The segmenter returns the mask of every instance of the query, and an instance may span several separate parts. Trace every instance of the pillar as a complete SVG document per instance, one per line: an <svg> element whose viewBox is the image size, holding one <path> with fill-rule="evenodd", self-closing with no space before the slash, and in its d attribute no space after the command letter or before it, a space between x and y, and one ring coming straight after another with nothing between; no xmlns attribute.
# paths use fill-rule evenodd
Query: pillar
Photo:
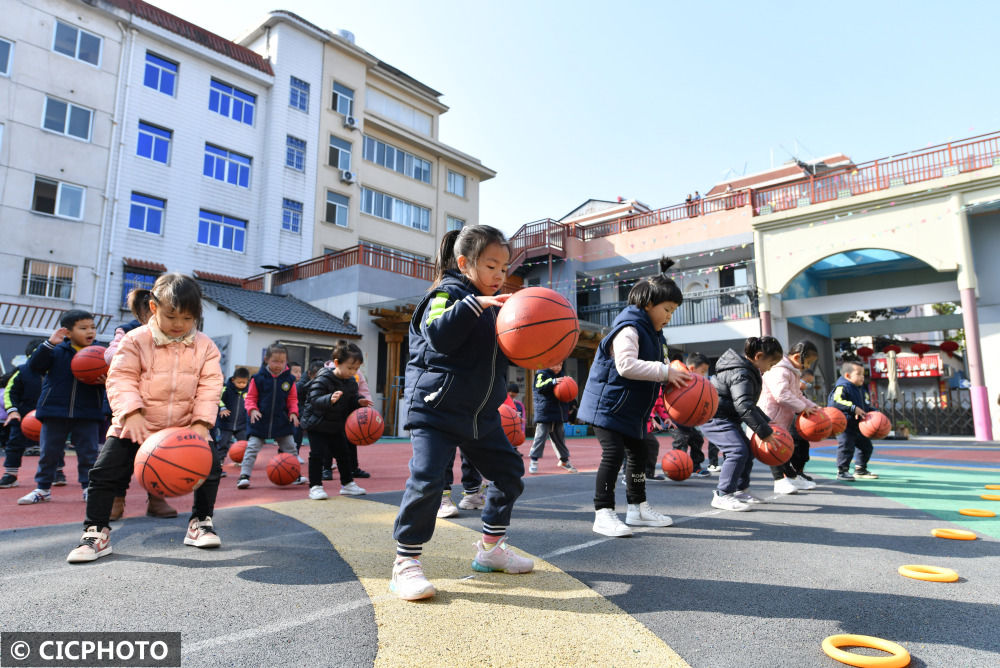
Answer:
<svg viewBox="0 0 1000 668"><path fill-rule="evenodd" d="M754 230L754 247L756 286L758 293L758 302L761 336L772 336L772 326L769 289L766 278L763 242L763 237L759 230Z"/></svg>

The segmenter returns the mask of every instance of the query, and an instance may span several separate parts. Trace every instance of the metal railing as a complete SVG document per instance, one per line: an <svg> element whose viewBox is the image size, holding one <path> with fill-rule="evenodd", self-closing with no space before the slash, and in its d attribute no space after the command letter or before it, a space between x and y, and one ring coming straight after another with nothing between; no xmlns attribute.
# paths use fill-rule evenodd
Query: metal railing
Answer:
<svg viewBox="0 0 1000 668"><path fill-rule="evenodd" d="M974 435L975 429L970 391L965 389L950 389L943 393L911 392L901 392L895 400L888 399L885 392L879 392L876 402L877 408L886 414L897 429L902 419L910 423L912 435Z"/></svg>
<svg viewBox="0 0 1000 668"><path fill-rule="evenodd" d="M58 328L60 319L67 309L14 303L0 302L0 327L23 330L53 331ZM107 314L94 314L95 326L98 334L104 334L112 320L112 316Z"/></svg>
<svg viewBox="0 0 1000 668"><path fill-rule="evenodd" d="M543 253L550 253L562 256L565 250L566 226L552 219L544 219L523 225L510 237L511 255L511 267L515 268L523 262L531 251L537 251Z"/></svg>
<svg viewBox="0 0 1000 668"><path fill-rule="evenodd" d="M740 286L691 293L684 295L684 301L674 313L668 327L702 324L726 321L751 319L759 317L757 293L755 286ZM578 307L578 315L580 319L609 328L617 316L627 305L626 300L591 306Z"/></svg>
<svg viewBox="0 0 1000 668"><path fill-rule="evenodd" d="M428 261L360 244L360 245L312 259L272 272L272 286L281 285L295 281L313 277L357 265L366 266L432 282L434 275L434 264ZM264 273L243 280L244 290L264 290Z"/></svg>
<svg viewBox="0 0 1000 668"><path fill-rule="evenodd" d="M573 233L576 238L585 241L669 223L674 221L698 217L704 215L733 209L747 205L750 200L749 190L740 190L675 205L595 224L574 226Z"/></svg>

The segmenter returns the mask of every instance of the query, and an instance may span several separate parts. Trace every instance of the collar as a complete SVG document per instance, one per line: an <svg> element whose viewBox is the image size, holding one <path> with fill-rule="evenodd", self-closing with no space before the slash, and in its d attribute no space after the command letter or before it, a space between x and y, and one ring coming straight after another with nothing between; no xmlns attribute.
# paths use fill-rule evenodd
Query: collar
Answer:
<svg viewBox="0 0 1000 668"><path fill-rule="evenodd" d="M181 343L185 345L193 345L198 330L194 327L188 334L182 337L175 338L167 335L160 330L152 318L146 325L151 331L153 338L154 344L160 346L167 345L171 343Z"/></svg>

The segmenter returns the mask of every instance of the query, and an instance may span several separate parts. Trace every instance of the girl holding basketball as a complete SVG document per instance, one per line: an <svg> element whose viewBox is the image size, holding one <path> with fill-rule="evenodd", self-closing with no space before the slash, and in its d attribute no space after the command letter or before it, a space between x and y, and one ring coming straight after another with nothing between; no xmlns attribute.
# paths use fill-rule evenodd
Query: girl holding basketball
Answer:
<svg viewBox="0 0 1000 668"><path fill-rule="evenodd" d="M716 445L725 455L718 482L711 504L714 508L737 511L749 511L752 504L762 503L761 499L751 494L748 489L753 460L749 441L740 424L745 424L761 439L769 444L775 444L768 417L757 405L762 389L762 374L781 360L783 353L780 343L773 337L749 337L745 343L743 356L730 349L721 356L716 364L716 373L711 380L719 396L718 408L714 418L700 428L704 436Z"/></svg>
<svg viewBox="0 0 1000 668"><path fill-rule="evenodd" d="M423 545L432 537L444 485L444 469L458 448L485 479L491 480L482 513L483 531L472 566L475 571L488 572L527 573L533 569L533 561L515 554L506 544L506 534L514 502L523 490L524 463L503 432L498 407L505 401L508 360L498 346L495 314L509 295L498 295L507 273L511 249L502 233L491 226L474 225L446 233L441 242L435 282L414 312L409 331L409 360L406 370L406 429L410 430L412 449L410 473L394 528L397 551L389 589L405 600L429 598L437 592L424 575L419 559Z"/></svg>
<svg viewBox="0 0 1000 668"><path fill-rule="evenodd" d="M174 273L160 275L152 288L149 304L151 316L147 324L130 331L121 339L108 375L107 390L114 417L105 443L91 472L84 533L79 544L67 557L69 563L90 562L111 553L109 520L113 501L124 489L132 474L135 456L142 442L150 435L170 427L187 427L207 441L216 417L223 378L220 366L220 353L210 338L196 329L202 310L200 287L192 278ZM219 454L213 449L213 462L210 474L194 494L194 504L184 541L185 545L204 548L219 547L221 542L214 529L212 519L221 470Z"/></svg>
<svg viewBox="0 0 1000 668"><path fill-rule="evenodd" d="M628 525L662 527L672 525L672 519L652 509L646 499L646 476L647 446L645 440L648 420L662 382L684 387L690 380L690 374L664 363L666 344L662 331L683 299L680 289L665 273L674 262L665 258L660 261L660 274L643 280L632 287L628 299L629 304L616 318L609 333L599 344L578 411L578 420L592 424L603 451L596 479L594 532L611 537L632 536L632 531ZM615 511L615 483L624 458L626 465L626 497L629 507L623 524Z"/></svg>

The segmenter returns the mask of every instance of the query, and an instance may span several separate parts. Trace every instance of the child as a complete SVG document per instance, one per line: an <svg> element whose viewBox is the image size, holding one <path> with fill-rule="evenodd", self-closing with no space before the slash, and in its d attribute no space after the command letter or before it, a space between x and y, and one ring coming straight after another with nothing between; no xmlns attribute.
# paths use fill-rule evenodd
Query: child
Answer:
<svg viewBox="0 0 1000 668"><path fill-rule="evenodd" d="M267 348L264 361L265 365L251 378L245 400L245 407L249 417L248 442L241 465L241 472L237 485L238 490L249 488L251 475L258 453L266 440L273 439L277 442L279 451L292 454L296 453L293 430L298 424L298 403L294 377L287 366L287 348L278 344L272 344ZM293 484L302 485L308 480L301 475Z"/></svg>
<svg viewBox="0 0 1000 668"><path fill-rule="evenodd" d="M656 468L660 444L655 432L666 430L670 420L663 399L663 390L662 385L658 391L647 425L646 433L644 440L646 445L647 455L645 467L645 478L647 482L661 482L666 480L665 476L656 472ZM627 480L623 480L627 485Z"/></svg>
<svg viewBox="0 0 1000 668"><path fill-rule="evenodd" d="M202 312L200 288L192 278L175 273L159 275L152 288L150 304L151 316L147 324L130 331L120 341L109 372L108 393L113 413L113 424L91 474L84 533L78 546L69 553L67 560L72 564L93 561L112 553L109 537L110 512L114 498L123 492L132 474L135 456L141 443L150 435L169 427L187 427L208 441L210 428L214 425L223 380L218 349L209 337L196 329ZM214 449L212 467L206 481L195 490L193 507L183 544L202 548L213 548L222 545L212 521L221 468L220 460Z"/></svg>
<svg viewBox="0 0 1000 668"><path fill-rule="evenodd" d="M521 419L522 428L522 432L525 432L526 428L526 410L524 404L518 398L520 391L519 385L515 382L510 382L507 387L507 392L510 402L517 411Z"/></svg>
<svg viewBox="0 0 1000 668"><path fill-rule="evenodd" d="M4 474L0 479L0 488L10 488L18 486L17 478L25 449L35 443L21 433L20 422L23 416L35 409L41 391L42 379L30 369L26 361L13 371L4 387L3 407L7 414L3 424L8 430L4 460ZM36 348L43 343L41 339L29 341L25 350L25 357L30 358ZM62 469L61 461L58 470Z"/></svg>
<svg viewBox="0 0 1000 668"><path fill-rule="evenodd" d="M803 369L814 364L818 359L818 350L813 342L804 339L795 344L786 356L763 375L763 387L758 404L762 411L771 418L771 422L786 428L792 435L795 449L791 459L781 466L772 466L771 470L774 480L774 493L779 494L794 494L801 490L815 489L816 484L798 475L809 456L809 442L802 439L794 428L796 414L811 415L820 409L815 404L804 396L801 390L801 374Z"/></svg>
<svg viewBox="0 0 1000 668"><path fill-rule="evenodd" d="M307 430L310 444L309 457L309 499L320 500L329 498L322 486L322 474L325 460L331 454L337 461L341 484L340 494L350 496L364 495L366 491L354 482L348 443L345 433L346 418L357 408L372 405L371 400L361 397L355 375L363 360L362 350L355 344L340 340L332 351L333 367L324 367L308 385L308 395L304 403L303 428Z"/></svg>
<svg viewBox="0 0 1000 668"><path fill-rule="evenodd" d="M725 456L711 506L722 510L749 511L752 505L764 502L749 492L749 480L754 458L750 450L750 442L740 423L744 423L765 442L773 444L773 433L768 417L756 405L762 389L762 375L781 359L783 353L780 343L771 336L747 338L742 356L729 348L716 362L716 375L711 378L719 396L719 404L714 418L701 428L704 436L717 444Z"/></svg>
<svg viewBox="0 0 1000 668"><path fill-rule="evenodd" d="M437 591L424 575L419 559L423 545L432 536L444 484L444 468L458 447L482 475L491 480L482 514L483 532L472 567L481 572L527 573L533 569L533 562L507 548L506 533L514 503L523 490L524 463L502 430L498 408L504 400L509 359L499 350L496 332L496 312L509 295L496 295L504 283L510 257L509 245L500 230L484 225L471 225L446 233L442 239L435 281L414 312L409 331L409 360L406 370L406 429L410 430L412 447L409 476L394 529L397 551L389 589L406 601L433 597Z"/></svg>
<svg viewBox="0 0 1000 668"><path fill-rule="evenodd" d="M54 331L51 337L36 348L27 365L36 375L43 376L40 398L34 413L42 423L40 441L41 449L35 481L37 488L17 501L19 505L28 505L48 501L57 470L65 451L67 436L71 437L77 456L78 480L83 489L83 500L86 501L90 470L97 456L100 427L104 421L104 393L103 378L99 384L88 384L78 381L72 373L71 362L76 352L92 344L96 336L93 316L85 311L73 309L65 312L60 320L61 327Z"/></svg>
<svg viewBox="0 0 1000 668"><path fill-rule="evenodd" d="M671 432L673 439L673 448L688 451L691 457L694 468L691 476L704 477L710 477L710 471L702 466L706 458L703 450L704 444L704 437L698 428L675 425ZM709 359L702 354L696 352L687 357L685 364L690 372L707 377L709 369Z"/></svg>
<svg viewBox="0 0 1000 668"><path fill-rule="evenodd" d="M303 369L301 364L297 362L290 362L289 369L295 381L296 393L298 405L298 415L302 417L304 406L304 397L308 394L305 386L308 380L303 378ZM304 432L300 424L295 427L292 433L295 444L295 451L300 465L305 463L299 454L303 441Z"/></svg>
<svg viewBox="0 0 1000 668"><path fill-rule="evenodd" d="M454 482L454 454L447 464L444 471L445 477L445 485L437 515L440 519L454 517L459 515L459 509L472 510L482 509L485 504L485 497L482 477L479 473L469 462L465 455L460 452L462 476L461 480L463 490L461 499L457 505L452 501L451 495Z"/></svg>
<svg viewBox="0 0 1000 668"><path fill-rule="evenodd" d="M219 405L219 412L217 424L220 433L217 445L220 451L220 460L224 459L229 447L234 440L246 440L247 416L245 405L246 391L250 381L250 374L248 369L244 367L237 367L234 372L233 376L227 380Z"/></svg>
<svg viewBox="0 0 1000 668"><path fill-rule="evenodd" d="M562 372L563 363L561 362L551 367L538 371L535 377L534 408L535 432L533 443L529 453L530 462L529 473L536 473L538 469L538 460L544 453L545 444L550 436L559 459L558 466L568 472L573 473L579 472L569 461L570 454L565 442L564 425L568 418L568 404L559 400L554 393L555 385L565 376Z"/></svg>
<svg viewBox="0 0 1000 668"><path fill-rule="evenodd" d="M838 445L837 464L838 470L837 481L852 481L856 478L877 479L877 475L870 472L866 467L873 451L873 445L870 439L861 434L858 422L871 410L868 391L863 388L865 380L864 366L854 360L842 363L842 375L837 381L828 399L828 406L835 406L847 416L847 429L837 436ZM850 471L850 465L856 448L858 452L853 476Z"/></svg>
<svg viewBox="0 0 1000 668"><path fill-rule="evenodd" d="M690 381L690 375L664 363L666 346L662 331L683 299L680 289L664 273L674 262L665 258L660 263L661 274L638 282L631 289L628 299L629 304L616 318L609 333L599 344L578 411L579 420L592 424L602 449L602 456L596 479L594 532L611 537L632 536L629 525L663 527L672 525L672 519L652 509L646 499L645 479L646 447L644 440L647 421L661 382L682 386ZM615 513L615 480L624 458L626 462L627 512L624 524Z"/></svg>

